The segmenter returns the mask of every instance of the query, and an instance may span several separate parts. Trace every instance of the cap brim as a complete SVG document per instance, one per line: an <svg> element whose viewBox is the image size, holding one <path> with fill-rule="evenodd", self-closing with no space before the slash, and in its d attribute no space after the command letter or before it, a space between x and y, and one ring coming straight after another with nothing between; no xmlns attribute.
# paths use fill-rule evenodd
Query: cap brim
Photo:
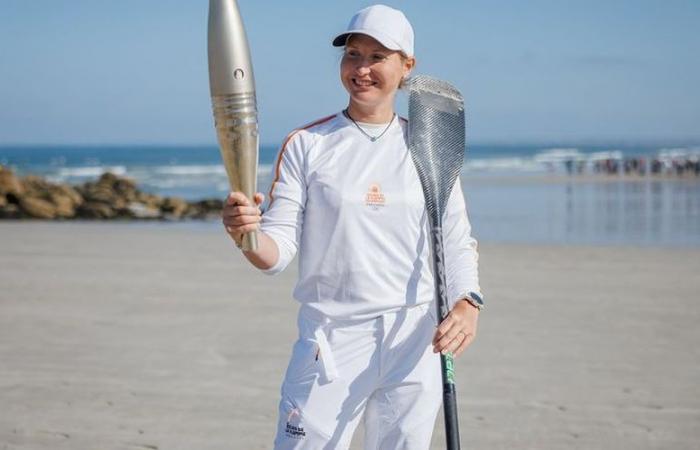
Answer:
<svg viewBox="0 0 700 450"><path fill-rule="evenodd" d="M335 37L332 42L332 45L336 47L341 47L345 45L347 40L350 35L355 34L363 34L373 38L385 47L390 50L402 51L403 49L391 39L382 33L381 32L364 30L350 30Z"/></svg>
<svg viewBox="0 0 700 450"><path fill-rule="evenodd" d="M332 42L332 45L336 47L340 47L344 46L347 40L347 39L351 33L342 33L334 38Z"/></svg>

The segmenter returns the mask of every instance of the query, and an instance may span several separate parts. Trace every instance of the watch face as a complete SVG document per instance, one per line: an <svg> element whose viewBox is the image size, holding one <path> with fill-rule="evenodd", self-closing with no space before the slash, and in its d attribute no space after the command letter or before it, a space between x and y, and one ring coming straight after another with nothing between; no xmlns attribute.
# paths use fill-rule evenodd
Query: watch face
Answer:
<svg viewBox="0 0 700 450"><path fill-rule="evenodd" d="M485 305L484 304L482 299L481 296L473 292L470 292L469 295L470 298L474 300L474 302L481 306Z"/></svg>

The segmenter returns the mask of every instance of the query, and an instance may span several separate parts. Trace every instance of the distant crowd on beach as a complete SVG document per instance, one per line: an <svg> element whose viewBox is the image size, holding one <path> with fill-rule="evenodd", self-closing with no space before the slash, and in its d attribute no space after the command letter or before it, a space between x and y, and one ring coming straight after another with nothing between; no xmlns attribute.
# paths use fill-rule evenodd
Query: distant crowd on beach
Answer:
<svg viewBox="0 0 700 450"><path fill-rule="evenodd" d="M700 146L689 148L668 148L659 150L656 154L649 154L641 156L635 156L625 155L621 150L612 150L587 153L575 148L560 148L548 149L539 153L535 157L535 161L543 165L548 172L555 173L564 173L573 175L645 176L700 178Z"/></svg>
<svg viewBox="0 0 700 450"><path fill-rule="evenodd" d="M700 176L700 159L692 157L668 159L654 158L635 157L621 159L611 158L593 161L578 160L578 161L571 159L564 161L564 168L569 175L586 173L588 167L591 172L595 174L614 175L624 174L625 175L671 175L682 176L687 175L696 176Z"/></svg>

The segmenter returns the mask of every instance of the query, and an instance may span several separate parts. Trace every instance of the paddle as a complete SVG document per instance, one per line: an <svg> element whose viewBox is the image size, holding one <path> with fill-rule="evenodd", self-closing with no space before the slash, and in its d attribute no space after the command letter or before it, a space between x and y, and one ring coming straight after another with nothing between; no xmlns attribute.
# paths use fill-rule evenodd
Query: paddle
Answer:
<svg viewBox="0 0 700 450"><path fill-rule="evenodd" d="M438 317L441 323L449 313L442 228L442 220L451 191L461 170L465 151L465 119L463 98L458 90L446 82L427 76L419 75L408 80L406 86L409 92L409 149L422 185L429 221ZM441 363L443 387L443 404L446 432L447 450L458 450L460 446L453 357L452 353L441 354Z"/></svg>

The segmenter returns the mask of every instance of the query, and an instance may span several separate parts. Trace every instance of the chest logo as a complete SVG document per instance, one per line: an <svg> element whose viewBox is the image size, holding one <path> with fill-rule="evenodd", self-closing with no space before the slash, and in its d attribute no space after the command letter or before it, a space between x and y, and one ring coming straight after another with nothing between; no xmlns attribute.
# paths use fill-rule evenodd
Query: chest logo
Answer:
<svg viewBox="0 0 700 450"><path fill-rule="evenodd" d="M365 201L366 205L371 207L375 209L381 207L385 206L385 195L381 192L381 188L379 184L374 183L370 185L369 189L365 196Z"/></svg>

